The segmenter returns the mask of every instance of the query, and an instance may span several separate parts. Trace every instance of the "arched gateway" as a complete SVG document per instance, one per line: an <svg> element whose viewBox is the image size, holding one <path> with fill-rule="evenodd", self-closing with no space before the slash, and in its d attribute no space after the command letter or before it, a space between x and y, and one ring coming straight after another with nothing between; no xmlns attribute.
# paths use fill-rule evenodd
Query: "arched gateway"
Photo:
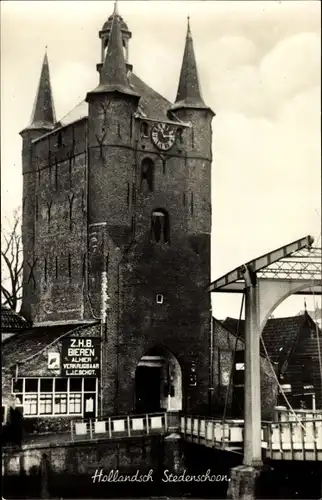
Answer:
<svg viewBox="0 0 322 500"><path fill-rule="evenodd" d="M140 360L137 366L135 374L135 409L136 413L150 413L162 410L182 410L182 374L180 365L173 353L163 346L158 346L148 351Z"/></svg>

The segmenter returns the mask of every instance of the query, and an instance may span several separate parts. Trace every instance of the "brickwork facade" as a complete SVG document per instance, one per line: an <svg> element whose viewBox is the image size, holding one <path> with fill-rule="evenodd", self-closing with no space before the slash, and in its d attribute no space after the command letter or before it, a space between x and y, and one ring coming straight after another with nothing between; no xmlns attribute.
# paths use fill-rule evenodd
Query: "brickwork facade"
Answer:
<svg viewBox="0 0 322 500"><path fill-rule="evenodd" d="M107 29L108 47L102 51L102 60L99 66L100 80L98 87L87 94L85 114L76 120L55 122L50 86L48 62L45 57L38 96L37 113L31 125L23 131L23 178L24 188L23 241L25 255L23 313L37 325L69 323L99 319L102 323L102 382L103 414L135 412L135 373L142 357L165 349L179 361L182 380L182 408L190 412L205 412L208 407L212 359L209 350L211 330L211 303L207 289L210 279L212 124L214 114L201 97L191 34L189 24L176 103L172 104L146 85L135 76L124 59L123 46L127 46L130 32L116 12ZM44 376L40 355L35 366L26 366L29 374L36 372ZM172 138L174 142L168 147L166 142ZM154 128L161 125L161 132Z"/></svg>

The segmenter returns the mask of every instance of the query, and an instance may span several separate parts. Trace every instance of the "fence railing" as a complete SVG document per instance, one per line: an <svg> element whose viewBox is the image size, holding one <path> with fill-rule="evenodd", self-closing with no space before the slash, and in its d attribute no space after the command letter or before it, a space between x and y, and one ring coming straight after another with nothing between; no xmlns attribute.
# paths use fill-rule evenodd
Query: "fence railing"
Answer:
<svg viewBox="0 0 322 500"><path fill-rule="evenodd" d="M71 421L71 437L72 441L86 439L96 439L126 437L147 435L154 433L161 434L166 432L168 428L167 412L162 412L158 413L139 415L119 416L111 417L104 419L95 419L87 421Z"/></svg>

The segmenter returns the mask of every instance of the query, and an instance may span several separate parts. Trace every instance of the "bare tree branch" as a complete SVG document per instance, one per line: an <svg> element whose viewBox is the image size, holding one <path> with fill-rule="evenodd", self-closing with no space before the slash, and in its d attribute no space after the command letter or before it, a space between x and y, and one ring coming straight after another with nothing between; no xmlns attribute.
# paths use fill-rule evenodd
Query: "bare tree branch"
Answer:
<svg viewBox="0 0 322 500"><path fill-rule="evenodd" d="M1 234L1 269L2 273L1 284L1 301L3 305L7 305L12 309L16 311L19 305L21 299L22 279L23 265L22 256L22 240L20 231L21 229L21 213L20 208L14 211L9 230L2 229ZM5 285L6 281L9 283Z"/></svg>

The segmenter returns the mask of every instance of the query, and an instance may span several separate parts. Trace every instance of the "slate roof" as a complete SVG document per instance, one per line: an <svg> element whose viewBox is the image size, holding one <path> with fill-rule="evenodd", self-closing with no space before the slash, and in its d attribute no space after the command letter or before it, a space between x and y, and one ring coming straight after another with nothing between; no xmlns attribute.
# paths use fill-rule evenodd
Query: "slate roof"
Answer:
<svg viewBox="0 0 322 500"><path fill-rule="evenodd" d="M192 37L190 29L189 20L188 21L187 34L179 81L179 83L175 105L172 105L172 109L191 108L208 109L203 100L200 87L197 66Z"/></svg>
<svg viewBox="0 0 322 500"><path fill-rule="evenodd" d="M80 328L86 329L90 325L79 324L69 325L40 326L25 331L23 335L17 336L13 336L5 340L2 345L2 366L7 368L15 364L23 362L29 357L36 354L63 335Z"/></svg>
<svg viewBox="0 0 322 500"><path fill-rule="evenodd" d="M5 307L6 306L1 306L1 333L11 333L20 331L25 330L31 326L27 321L27 320L17 313L9 308Z"/></svg>
<svg viewBox="0 0 322 500"><path fill-rule="evenodd" d="M45 53L36 96L34 103L30 124L23 130L39 129L52 130L56 121L52 90L50 80L49 64L48 61L47 53Z"/></svg>
<svg viewBox="0 0 322 500"><path fill-rule="evenodd" d="M139 78L134 73L130 72L128 76L130 87L141 96L138 107L141 113L149 118L162 121L163 120L169 120L167 113L172 103L150 87ZM88 104L85 100L81 102L59 121L60 126L66 126L80 119L87 118L88 114Z"/></svg>

